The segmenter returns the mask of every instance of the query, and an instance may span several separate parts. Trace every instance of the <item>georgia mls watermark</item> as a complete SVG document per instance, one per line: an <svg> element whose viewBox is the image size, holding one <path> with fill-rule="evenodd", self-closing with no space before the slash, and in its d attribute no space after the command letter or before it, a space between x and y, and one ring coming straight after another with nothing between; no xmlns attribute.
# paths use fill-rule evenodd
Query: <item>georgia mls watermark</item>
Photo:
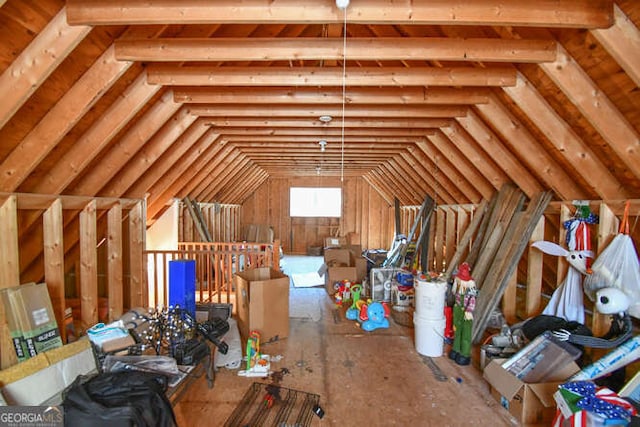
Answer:
<svg viewBox="0 0 640 427"><path fill-rule="evenodd" d="M64 422L63 411L62 407L58 406L0 406L0 427L58 427L63 426Z"/></svg>

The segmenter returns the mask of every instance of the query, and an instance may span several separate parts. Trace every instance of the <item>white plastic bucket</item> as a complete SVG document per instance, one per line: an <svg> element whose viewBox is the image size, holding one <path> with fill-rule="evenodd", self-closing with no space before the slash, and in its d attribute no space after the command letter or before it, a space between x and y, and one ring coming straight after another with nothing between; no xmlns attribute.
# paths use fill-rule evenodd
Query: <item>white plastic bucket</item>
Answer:
<svg viewBox="0 0 640 427"><path fill-rule="evenodd" d="M444 315L444 309L447 285L446 281L439 281L431 282L420 276L414 284L414 303L416 315L426 319L442 319Z"/></svg>
<svg viewBox="0 0 640 427"><path fill-rule="evenodd" d="M414 318L415 344L417 352L424 356L439 357L443 355L444 345L444 331L446 322L444 317L440 319L426 319L419 316L414 311Z"/></svg>

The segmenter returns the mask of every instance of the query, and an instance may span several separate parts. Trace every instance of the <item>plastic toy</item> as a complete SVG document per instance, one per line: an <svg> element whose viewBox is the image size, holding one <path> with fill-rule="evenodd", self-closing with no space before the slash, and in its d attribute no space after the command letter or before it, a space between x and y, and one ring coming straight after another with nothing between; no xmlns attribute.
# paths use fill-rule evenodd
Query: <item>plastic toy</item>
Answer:
<svg viewBox="0 0 640 427"><path fill-rule="evenodd" d="M389 322L387 318L389 311L383 303L379 302L373 302L370 304L362 306L360 318L363 321L361 326L364 331L372 331L376 329L389 327ZM366 308L366 318L363 320L363 312Z"/></svg>
<svg viewBox="0 0 640 427"><path fill-rule="evenodd" d="M255 331L251 331L247 340L246 353L246 370L237 372L239 376L254 377L265 377L269 375L270 369L270 356L260 354L260 339L259 332Z"/></svg>
<svg viewBox="0 0 640 427"><path fill-rule="evenodd" d="M334 287L336 291L334 295L335 301L336 306L342 306L342 304L347 302L352 299L352 293L351 289L352 285L349 280L343 280L343 281L335 283Z"/></svg>
<svg viewBox="0 0 640 427"><path fill-rule="evenodd" d="M352 299L353 301L349 309L348 308L345 315L348 320L357 320L358 318L360 307L359 309L360 295L363 287L359 284L354 284L351 288Z"/></svg>

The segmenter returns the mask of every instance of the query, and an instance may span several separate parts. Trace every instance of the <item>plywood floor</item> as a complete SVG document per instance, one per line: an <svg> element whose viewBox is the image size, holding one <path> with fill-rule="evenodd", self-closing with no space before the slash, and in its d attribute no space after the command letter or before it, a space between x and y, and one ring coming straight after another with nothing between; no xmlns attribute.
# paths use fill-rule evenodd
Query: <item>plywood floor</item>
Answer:
<svg viewBox="0 0 640 427"><path fill-rule="evenodd" d="M290 337L278 342L261 346L262 353L281 357L280 361L272 363L273 376L259 381L267 383L275 382L284 387L318 394L325 414L323 418L313 417L312 425L361 426L511 426L518 424L492 397L478 369L473 366L460 367L446 357L430 358L447 379L437 379L429 360L415 352L412 328L391 322L391 328L364 333L353 321L346 320L343 309L336 309L323 288L292 288L290 295ZM195 382L175 407L176 417L180 426L222 426L255 379L239 377L236 370L219 369L213 389L208 389L204 378Z"/></svg>

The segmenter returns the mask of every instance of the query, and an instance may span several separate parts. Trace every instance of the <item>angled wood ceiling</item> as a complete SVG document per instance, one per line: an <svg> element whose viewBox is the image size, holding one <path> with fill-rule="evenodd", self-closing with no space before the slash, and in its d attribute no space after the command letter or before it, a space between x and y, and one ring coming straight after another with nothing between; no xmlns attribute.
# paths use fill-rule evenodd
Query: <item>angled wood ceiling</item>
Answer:
<svg viewBox="0 0 640 427"><path fill-rule="evenodd" d="M506 2L491 0L352 0L346 11L346 40L344 14L332 0L302 2L290 0L153 0L44 0L36 2L0 0L0 191L138 198L147 196L150 215L160 212L170 198L188 196L201 201L240 203L269 177L334 176L361 177L388 200L398 197L403 204L420 204L425 194L437 193L443 204L476 203L492 194L506 182L514 182L528 195L551 188L557 200L640 198L640 3L633 0L513 0ZM322 122L320 116L332 116L331 122ZM321 151L319 141L326 141L326 151Z"/></svg>

